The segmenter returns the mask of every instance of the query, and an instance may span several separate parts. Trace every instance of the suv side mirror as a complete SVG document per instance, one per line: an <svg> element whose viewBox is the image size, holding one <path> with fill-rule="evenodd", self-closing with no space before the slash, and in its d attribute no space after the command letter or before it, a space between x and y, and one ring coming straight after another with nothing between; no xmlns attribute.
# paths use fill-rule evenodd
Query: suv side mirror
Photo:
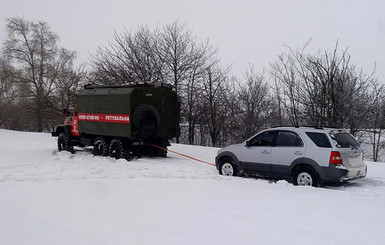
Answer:
<svg viewBox="0 0 385 245"><path fill-rule="evenodd" d="M245 146L248 147L250 146L250 141L248 139L245 143Z"/></svg>

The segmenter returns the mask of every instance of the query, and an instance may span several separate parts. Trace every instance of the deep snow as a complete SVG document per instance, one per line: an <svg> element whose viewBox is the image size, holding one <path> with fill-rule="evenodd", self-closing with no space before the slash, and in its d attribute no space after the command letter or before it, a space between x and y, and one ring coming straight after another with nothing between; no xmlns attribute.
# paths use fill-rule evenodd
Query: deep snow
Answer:
<svg viewBox="0 0 385 245"><path fill-rule="evenodd" d="M142 158L130 162L103 157L94 157L88 149L80 150L73 154L56 151L56 140L48 134L19 132L0 130L0 244L190 244L295 244L299 243L322 244L382 244L385 238L385 163L368 163L368 177L338 186L329 186L325 188L295 187L285 181L219 176L215 167L192 161L171 153L168 158ZM170 149L212 162L218 149L174 144Z"/></svg>

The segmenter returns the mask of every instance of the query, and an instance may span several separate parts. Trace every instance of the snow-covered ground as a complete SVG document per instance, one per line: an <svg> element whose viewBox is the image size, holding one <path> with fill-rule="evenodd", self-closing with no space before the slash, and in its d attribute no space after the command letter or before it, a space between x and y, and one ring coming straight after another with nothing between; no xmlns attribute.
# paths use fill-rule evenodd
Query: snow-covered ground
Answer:
<svg viewBox="0 0 385 245"><path fill-rule="evenodd" d="M368 162L368 174L366 178L342 185L323 188L295 187L285 181L274 181L262 179L227 177L220 176L214 167L187 159L171 153L168 158L143 158L130 162L103 157L94 157L89 149L80 150L73 154L56 151L56 140L48 134L19 132L0 130L0 244L34 244L38 245L61 244L233 244L383 244L385 237L385 164ZM213 163L217 149L213 148L173 145L172 149Z"/></svg>

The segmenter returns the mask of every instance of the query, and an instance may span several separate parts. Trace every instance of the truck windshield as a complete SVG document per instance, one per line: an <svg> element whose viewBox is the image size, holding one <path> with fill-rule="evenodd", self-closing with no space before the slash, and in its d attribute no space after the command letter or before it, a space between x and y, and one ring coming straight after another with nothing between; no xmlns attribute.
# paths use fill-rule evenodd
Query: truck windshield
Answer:
<svg viewBox="0 0 385 245"><path fill-rule="evenodd" d="M345 132L341 132L331 131L330 134L331 138L336 142L336 146L340 148L350 148L359 147L359 144L349 133Z"/></svg>

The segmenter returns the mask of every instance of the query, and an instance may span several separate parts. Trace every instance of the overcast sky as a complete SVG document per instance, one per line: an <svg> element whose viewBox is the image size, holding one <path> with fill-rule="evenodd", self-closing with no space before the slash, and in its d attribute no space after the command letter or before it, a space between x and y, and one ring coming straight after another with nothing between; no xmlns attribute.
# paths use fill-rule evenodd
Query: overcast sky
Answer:
<svg viewBox="0 0 385 245"><path fill-rule="evenodd" d="M61 45L65 48L78 51L78 60L87 62L91 54L95 52L96 48L112 39L112 33L115 28L119 33L125 29L135 31L139 25L147 25L151 27L161 26L179 19L188 22L195 35L202 41L209 39L212 44L218 48L223 65L232 65L234 74L241 75L250 62L259 70L267 69L270 62L277 60L277 56L287 50L286 45L295 48L301 46L312 38L308 51L313 53L318 49L332 50L338 38L340 51L347 47L354 63L368 73L372 71L376 62L377 74L380 80L385 83L385 0L278 0L274 1L262 0L154 0L66 0L62 1L50 0L1 0L0 15L0 40L3 41L6 36L5 30L6 18L19 16L29 20L42 20L49 23L53 31L60 35Z"/></svg>

